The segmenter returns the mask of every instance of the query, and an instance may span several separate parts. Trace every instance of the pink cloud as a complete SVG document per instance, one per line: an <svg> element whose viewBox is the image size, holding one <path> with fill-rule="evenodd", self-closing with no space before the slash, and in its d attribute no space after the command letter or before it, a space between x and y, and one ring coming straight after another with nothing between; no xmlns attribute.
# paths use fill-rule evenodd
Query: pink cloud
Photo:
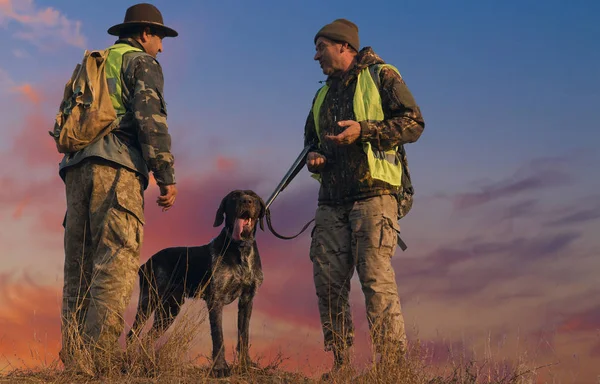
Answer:
<svg viewBox="0 0 600 384"><path fill-rule="evenodd" d="M60 345L60 310L61 292L57 287L37 284L35 277L25 274L19 278L10 277L8 273L2 273L0 278L0 355L14 367L33 366L41 365L44 361L51 361L56 358Z"/></svg>
<svg viewBox="0 0 600 384"><path fill-rule="evenodd" d="M591 331L600 332L600 308L596 307L597 308L592 308L586 311L574 314L568 317L559 324L556 331L560 333L583 332Z"/></svg>
<svg viewBox="0 0 600 384"><path fill-rule="evenodd" d="M47 132L53 130L52 120L40 111L35 110L24 116L23 125L13 142L13 151L21 153L24 161L28 166L41 167L46 167L52 164L58 165L62 157L57 151L53 140ZM56 175L58 175L58 167L55 167Z"/></svg>
<svg viewBox="0 0 600 384"><path fill-rule="evenodd" d="M57 165L62 157L57 151L53 140L47 132L53 130L53 116L43 110L46 105L47 107L48 99L40 87L26 83L19 85L14 85L10 87L11 92L15 93L26 103L22 104L23 114L19 120L19 124L11 129L13 136L13 141L9 144L9 152L5 154L0 153L0 157L5 162L15 163L15 159L19 158L27 167L27 172L30 173L34 169L47 167L53 164ZM10 170L15 174L19 172L19 167L14 167Z"/></svg>
<svg viewBox="0 0 600 384"><path fill-rule="evenodd" d="M460 194L454 198L454 205L456 210L462 210L479 206L504 198L512 197L518 195L545 188L549 188L563 185L570 181L570 175L557 170L539 171L534 175L529 175L525 177L507 179L493 184L482 187L480 191Z"/></svg>
<svg viewBox="0 0 600 384"><path fill-rule="evenodd" d="M34 104L39 104L42 97L38 90L34 89L31 84L26 83L19 86L12 87L13 92L15 92L21 95L25 101L28 101Z"/></svg>
<svg viewBox="0 0 600 384"><path fill-rule="evenodd" d="M0 198L2 198L2 205L10 207L13 218L19 218L25 214L34 214L41 221L48 219L38 214L46 209L54 208L55 212L65 212L57 206L64 205L64 191L60 180L29 182L24 182L9 178L2 178L0 181L4 186L0 192Z"/></svg>
<svg viewBox="0 0 600 384"><path fill-rule="evenodd" d="M218 156L216 160L216 165L218 170L221 171L230 171L234 169L238 164L237 160L236 159L219 156Z"/></svg>
<svg viewBox="0 0 600 384"><path fill-rule="evenodd" d="M19 219L23 214L24 209L30 204L31 199L29 196L25 196L22 200L18 202L13 212L13 213L12 217L15 219Z"/></svg>
<svg viewBox="0 0 600 384"><path fill-rule="evenodd" d="M578 154L571 154L570 156L554 157L544 157L533 159L512 175L503 179L490 181L473 189L472 185L469 192L461 193L450 197L456 211L460 211L481 206L505 199L505 200L519 196L530 196L537 191L546 190L566 185L572 182L573 178L572 165L578 158ZM521 208L532 209L526 205ZM504 214L506 208L502 207Z"/></svg>
<svg viewBox="0 0 600 384"><path fill-rule="evenodd" d="M33 0L2 0L0 3L0 25L4 24L11 21L15 22L19 25L19 29L13 34L18 38L29 41L40 48L47 49L48 43L57 43L58 41L81 48L84 48L86 44L86 39L81 32L81 22L69 19L57 9L51 7L41 8L36 5Z"/></svg>

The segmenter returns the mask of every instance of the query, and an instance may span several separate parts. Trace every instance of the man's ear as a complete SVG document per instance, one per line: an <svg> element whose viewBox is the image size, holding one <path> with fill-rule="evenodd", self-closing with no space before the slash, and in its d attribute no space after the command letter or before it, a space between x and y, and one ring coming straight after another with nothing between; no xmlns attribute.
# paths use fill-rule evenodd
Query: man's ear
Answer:
<svg viewBox="0 0 600 384"><path fill-rule="evenodd" d="M140 34L140 40L145 43L146 42L150 39L149 38L152 34L152 32L150 28L146 27L147 28L144 28Z"/></svg>

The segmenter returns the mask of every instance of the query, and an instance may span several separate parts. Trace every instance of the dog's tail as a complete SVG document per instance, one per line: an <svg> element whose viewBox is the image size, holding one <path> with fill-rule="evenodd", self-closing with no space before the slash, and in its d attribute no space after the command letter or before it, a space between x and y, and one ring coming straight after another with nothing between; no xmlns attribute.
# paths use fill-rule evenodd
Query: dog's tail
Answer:
<svg viewBox="0 0 600 384"><path fill-rule="evenodd" d="M144 292L148 291L149 287L149 282L148 280L149 276L147 276L149 267L148 269L145 263L139 267L138 272L139 281L140 297L142 296L142 292Z"/></svg>

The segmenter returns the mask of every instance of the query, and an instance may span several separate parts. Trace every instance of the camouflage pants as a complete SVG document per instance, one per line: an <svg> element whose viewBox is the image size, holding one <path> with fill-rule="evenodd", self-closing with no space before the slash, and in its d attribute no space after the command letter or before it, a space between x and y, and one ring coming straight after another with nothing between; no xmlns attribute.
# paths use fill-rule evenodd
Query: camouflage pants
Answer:
<svg viewBox="0 0 600 384"><path fill-rule="evenodd" d="M356 268L365 299L367 315L372 340L378 352L382 352L384 347L392 347L403 352L406 342L404 323L391 259L396 249L399 226L397 220L397 201L393 196L385 195L358 201L342 206L330 206L322 205L317 208L310 252L310 257L313 263L314 279L324 337L325 350L344 349L353 344L354 328L348 299L351 286L351 279Z"/></svg>
<svg viewBox="0 0 600 384"><path fill-rule="evenodd" d="M66 366L70 365L76 351L83 347L91 348L92 352L118 352L118 339L124 328L123 314L129 302L137 275L140 249L143 238L143 188L139 175L126 169L95 159L85 161L67 171L65 179L67 206L64 239L65 256L61 330L63 344L60 356Z"/></svg>

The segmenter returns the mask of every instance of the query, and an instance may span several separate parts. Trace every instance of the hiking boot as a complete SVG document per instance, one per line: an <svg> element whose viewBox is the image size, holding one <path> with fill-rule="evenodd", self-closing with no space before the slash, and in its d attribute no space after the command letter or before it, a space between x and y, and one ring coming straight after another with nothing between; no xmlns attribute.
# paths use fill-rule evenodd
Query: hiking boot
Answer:
<svg viewBox="0 0 600 384"><path fill-rule="evenodd" d="M324 373L321 377L321 381L331 381L335 377L341 377L341 376L349 378L354 374L354 370L350 362L350 354L348 349L334 349L334 362L331 371Z"/></svg>

